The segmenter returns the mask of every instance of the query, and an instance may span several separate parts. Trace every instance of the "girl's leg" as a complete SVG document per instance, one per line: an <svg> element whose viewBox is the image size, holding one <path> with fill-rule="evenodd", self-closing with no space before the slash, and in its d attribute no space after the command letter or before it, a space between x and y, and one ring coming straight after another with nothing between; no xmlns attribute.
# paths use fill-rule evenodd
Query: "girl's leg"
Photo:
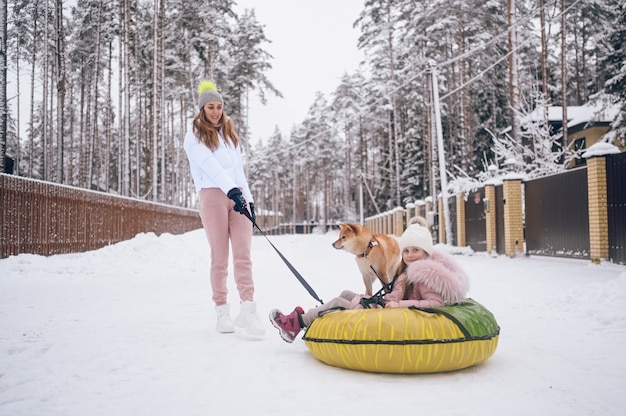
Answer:
<svg viewBox="0 0 626 416"><path fill-rule="evenodd" d="M308 327L315 319L319 317L321 313L334 309L349 309L350 305L351 298L349 300L341 296L332 299L324 304L308 310L307 312L301 315L304 327Z"/></svg>
<svg viewBox="0 0 626 416"><path fill-rule="evenodd" d="M349 301L352 301L357 294L356 293L349 290L345 290L341 292L340 297L345 299Z"/></svg>

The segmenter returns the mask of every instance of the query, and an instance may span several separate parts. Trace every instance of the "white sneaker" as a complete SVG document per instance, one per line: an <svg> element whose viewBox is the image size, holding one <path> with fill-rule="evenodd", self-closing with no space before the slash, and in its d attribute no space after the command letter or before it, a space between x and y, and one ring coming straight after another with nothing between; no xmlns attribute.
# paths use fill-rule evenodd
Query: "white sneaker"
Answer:
<svg viewBox="0 0 626 416"><path fill-rule="evenodd" d="M235 328L229 312L230 308L230 304L224 304L222 305L216 306L217 321L216 330L221 333L231 333L235 332Z"/></svg>
<svg viewBox="0 0 626 416"><path fill-rule="evenodd" d="M265 330L263 325L260 320L256 312L256 306L255 302L249 301L241 302L241 309L240 313L235 320L235 325L244 328L250 335L261 336L265 334Z"/></svg>

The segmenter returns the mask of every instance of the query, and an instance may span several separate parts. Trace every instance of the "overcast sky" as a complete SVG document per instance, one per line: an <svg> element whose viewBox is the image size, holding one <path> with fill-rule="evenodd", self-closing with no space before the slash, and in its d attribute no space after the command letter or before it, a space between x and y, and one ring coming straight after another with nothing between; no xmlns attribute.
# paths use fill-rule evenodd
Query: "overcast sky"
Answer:
<svg viewBox="0 0 626 416"><path fill-rule="evenodd" d="M282 99L270 97L266 106L261 105L256 97L251 96L250 101L249 123L252 141L261 139L266 143L277 125L285 137L289 135L291 128L304 120L317 92L321 92L330 98L330 94L339 86L342 76L346 73L352 74L356 71L363 56L357 47L358 31L352 27L363 7L363 0L303 0L299 1L285 0L236 0L238 13L242 13L244 9L254 9L257 21L263 25L266 38L272 42L263 46L273 57L272 64L273 68L267 74L269 79L283 95Z"/></svg>

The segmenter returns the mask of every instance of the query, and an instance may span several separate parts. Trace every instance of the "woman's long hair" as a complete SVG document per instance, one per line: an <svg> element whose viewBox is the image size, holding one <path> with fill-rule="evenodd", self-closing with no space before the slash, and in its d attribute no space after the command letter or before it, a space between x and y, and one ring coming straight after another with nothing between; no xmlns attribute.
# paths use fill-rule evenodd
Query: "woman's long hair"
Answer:
<svg viewBox="0 0 626 416"><path fill-rule="evenodd" d="M219 138L218 131L209 120L203 107L198 114L194 117L193 124L193 131L199 141L206 145L210 149L213 151L219 147ZM240 141L238 136L235 131L233 121L223 112L220 120L220 124L224 139L228 143L236 147L238 146Z"/></svg>

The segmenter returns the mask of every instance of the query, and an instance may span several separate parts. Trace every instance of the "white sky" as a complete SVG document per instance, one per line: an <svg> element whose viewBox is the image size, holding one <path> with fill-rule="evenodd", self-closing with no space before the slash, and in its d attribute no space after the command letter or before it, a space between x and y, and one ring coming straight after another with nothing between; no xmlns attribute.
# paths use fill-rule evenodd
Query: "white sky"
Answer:
<svg viewBox="0 0 626 416"><path fill-rule="evenodd" d="M294 125L301 123L305 118L317 92L321 92L330 98L330 94L339 86L342 76L346 73L350 74L356 71L363 57L357 46L359 31L352 27L363 7L363 0L328 0L306 1L274 0L238 0L236 9L240 14L245 9L254 9L257 20L263 26L266 38L272 42L263 46L273 57L272 64L273 68L267 74L268 78L283 95L282 99L270 95L267 105L263 106L254 95L250 97L249 123L252 141L263 139L265 143L277 126L284 135L288 135Z"/></svg>

